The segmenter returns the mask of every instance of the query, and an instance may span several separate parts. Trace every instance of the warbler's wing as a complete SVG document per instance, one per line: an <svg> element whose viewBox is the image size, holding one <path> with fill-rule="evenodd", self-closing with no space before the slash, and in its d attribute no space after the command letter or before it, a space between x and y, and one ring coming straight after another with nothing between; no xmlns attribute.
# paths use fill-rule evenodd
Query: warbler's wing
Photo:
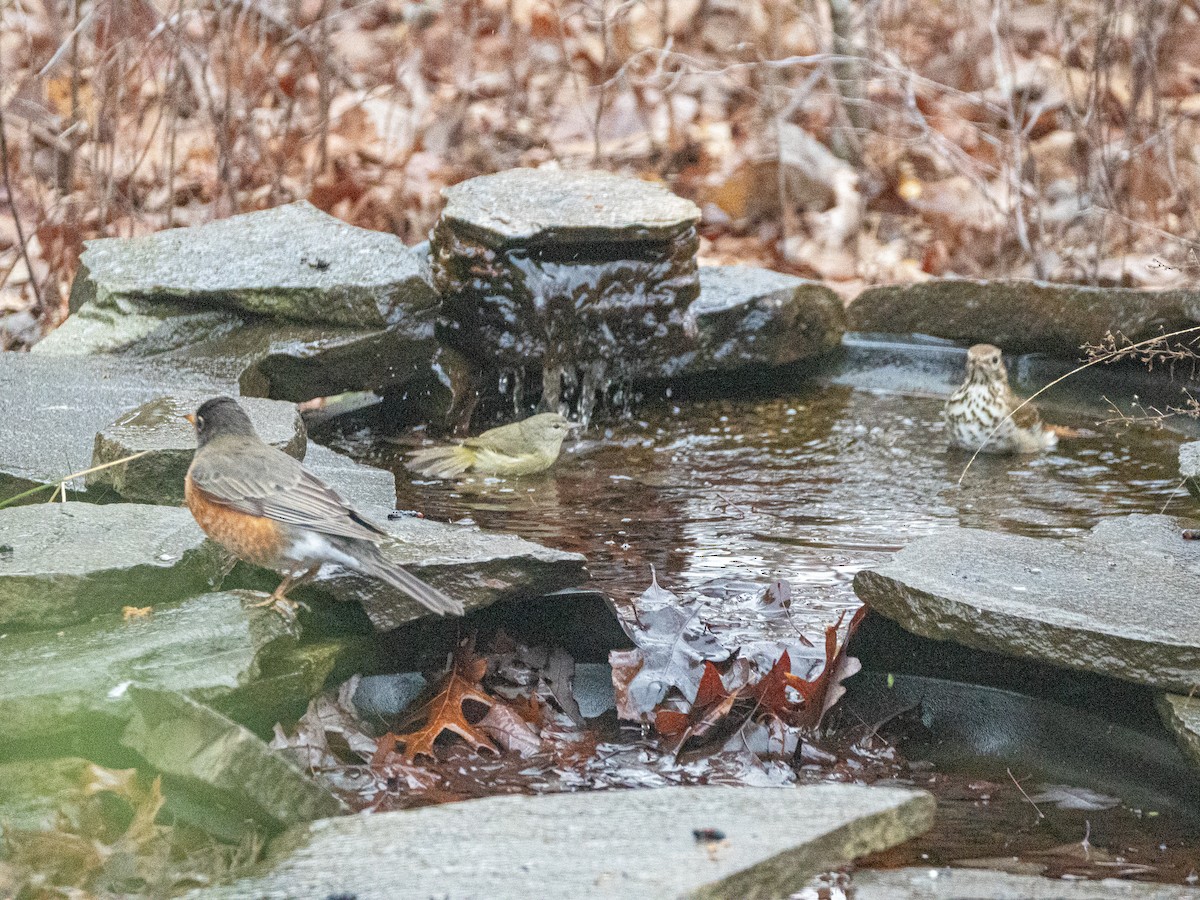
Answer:
<svg viewBox="0 0 1200 900"><path fill-rule="evenodd" d="M463 446L478 450L485 450L511 457L518 457L534 452L537 448L532 446L523 426L524 422L517 422L488 430L473 438L469 438L463 442Z"/></svg>
<svg viewBox="0 0 1200 900"><path fill-rule="evenodd" d="M243 513L267 517L281 523L313 530L327 535L376 541L385 533L352 509L336 492L294 459L276 448L260 444L249 448L238 447L236 451L223 453L215 460L210 453L198 452L190 471L193 483L210 499Z"/></svg>

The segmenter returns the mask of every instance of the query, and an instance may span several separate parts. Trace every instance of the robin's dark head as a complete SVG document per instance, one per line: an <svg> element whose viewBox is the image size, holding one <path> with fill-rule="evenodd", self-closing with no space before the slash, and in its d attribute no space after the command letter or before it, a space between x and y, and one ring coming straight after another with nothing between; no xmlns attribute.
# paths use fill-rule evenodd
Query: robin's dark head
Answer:
<svg viewBox="0 0 1200 900"><path fill-rule="evenodd" d="M188 416L196 431L198 446L202 447L215 437L227 435L244 435L258 438L257 432L243 408L232 398L223 396L211 399L202 404L193 415Z"/></svg>

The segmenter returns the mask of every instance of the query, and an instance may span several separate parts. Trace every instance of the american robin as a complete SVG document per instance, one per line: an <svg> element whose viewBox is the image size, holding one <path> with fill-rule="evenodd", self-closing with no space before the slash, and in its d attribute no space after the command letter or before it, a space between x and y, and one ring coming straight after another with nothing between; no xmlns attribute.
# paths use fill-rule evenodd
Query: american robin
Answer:
<svg viewBox="0 0 1200 900"><path fill-rule="evenodd" d="M1055 428L1042 422L1035 406L1029 402L1021 407L1021 401L1012 393L1000 349L990 344L978 344L970 348L967 355L967 374L965 382L952 394L945 407L945 417L950 443L963 449L1001 454L1010 453L1035 453L1056 447L1058 439Z"/></svg>
<svg viewBox="0 0 1200 900"><path fill-rule="evenodd" d="M408 467L417 473L434 478L453 478L468 472L492 475L507 475L514 476L538 473L549 469L557 459L564 439L569 431L580 426L555 413L542 413L518 422L491 429L458 445L424 448L411 453Z"/></svg>
<svg viewBox="0 0 1200 900"><path fill-rule="evenodd" d="M207 535L244 561L284 573L284 579L264 605L274 605L283 615L294 615L296 604L285 597L288 590L315 577L323 564L330 563L370 575L402 591L437 614L463 614L462 604L385 559L377 546L388 534L354 510L333 490L291 457L261 440L245 412L233 398L218 397L203 403L189 419L195 427L198 447L185 479L185 498L192 515Z"/></svg>

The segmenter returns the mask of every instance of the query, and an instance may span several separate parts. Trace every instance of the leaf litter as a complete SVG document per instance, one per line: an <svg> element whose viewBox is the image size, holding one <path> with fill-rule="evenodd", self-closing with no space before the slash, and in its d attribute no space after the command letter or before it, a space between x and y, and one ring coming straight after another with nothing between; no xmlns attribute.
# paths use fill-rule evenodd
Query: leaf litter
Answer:
<svg viewBox="0 0 1200 900"><path fill-rule="evenodd" d="M614 704L589 719L582 714L576 690L577 661L562 647L528 645L499 630L478 650L473 635L460 642L443 673L392 721L368 724L353 706L357 677L315 699L290 734L277 725L273 746L288 753L358 809L393 809L506 793L529 793L686 784L774 785L795 782L802 768L841 766L844 754L820 749L822 720L844 690L840 683L858 670L858 661L846 653L846 642L863 616L860 610L842 630L844 614L826 629L823 655L790 623L790 587L781 581L720 603L700 596L685 600L660 586L654 576L623 625L635 648L609 652Z"/></svg>

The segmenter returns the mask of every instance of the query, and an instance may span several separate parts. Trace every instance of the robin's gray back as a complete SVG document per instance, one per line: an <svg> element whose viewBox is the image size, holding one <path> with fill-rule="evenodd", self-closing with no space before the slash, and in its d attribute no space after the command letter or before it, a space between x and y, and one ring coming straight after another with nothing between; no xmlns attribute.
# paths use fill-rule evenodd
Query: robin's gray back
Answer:
<svg viewBox="0 0 1200 900"><path fill-rule="evenodd" d="M197 452L189 473L196 487L213 500L240 512L265 517L287 525L300 527L328 535L378 542L385 533L352 509L336 492L287 454L258 440L241 435L223 435L213 439Z"/></svg>

